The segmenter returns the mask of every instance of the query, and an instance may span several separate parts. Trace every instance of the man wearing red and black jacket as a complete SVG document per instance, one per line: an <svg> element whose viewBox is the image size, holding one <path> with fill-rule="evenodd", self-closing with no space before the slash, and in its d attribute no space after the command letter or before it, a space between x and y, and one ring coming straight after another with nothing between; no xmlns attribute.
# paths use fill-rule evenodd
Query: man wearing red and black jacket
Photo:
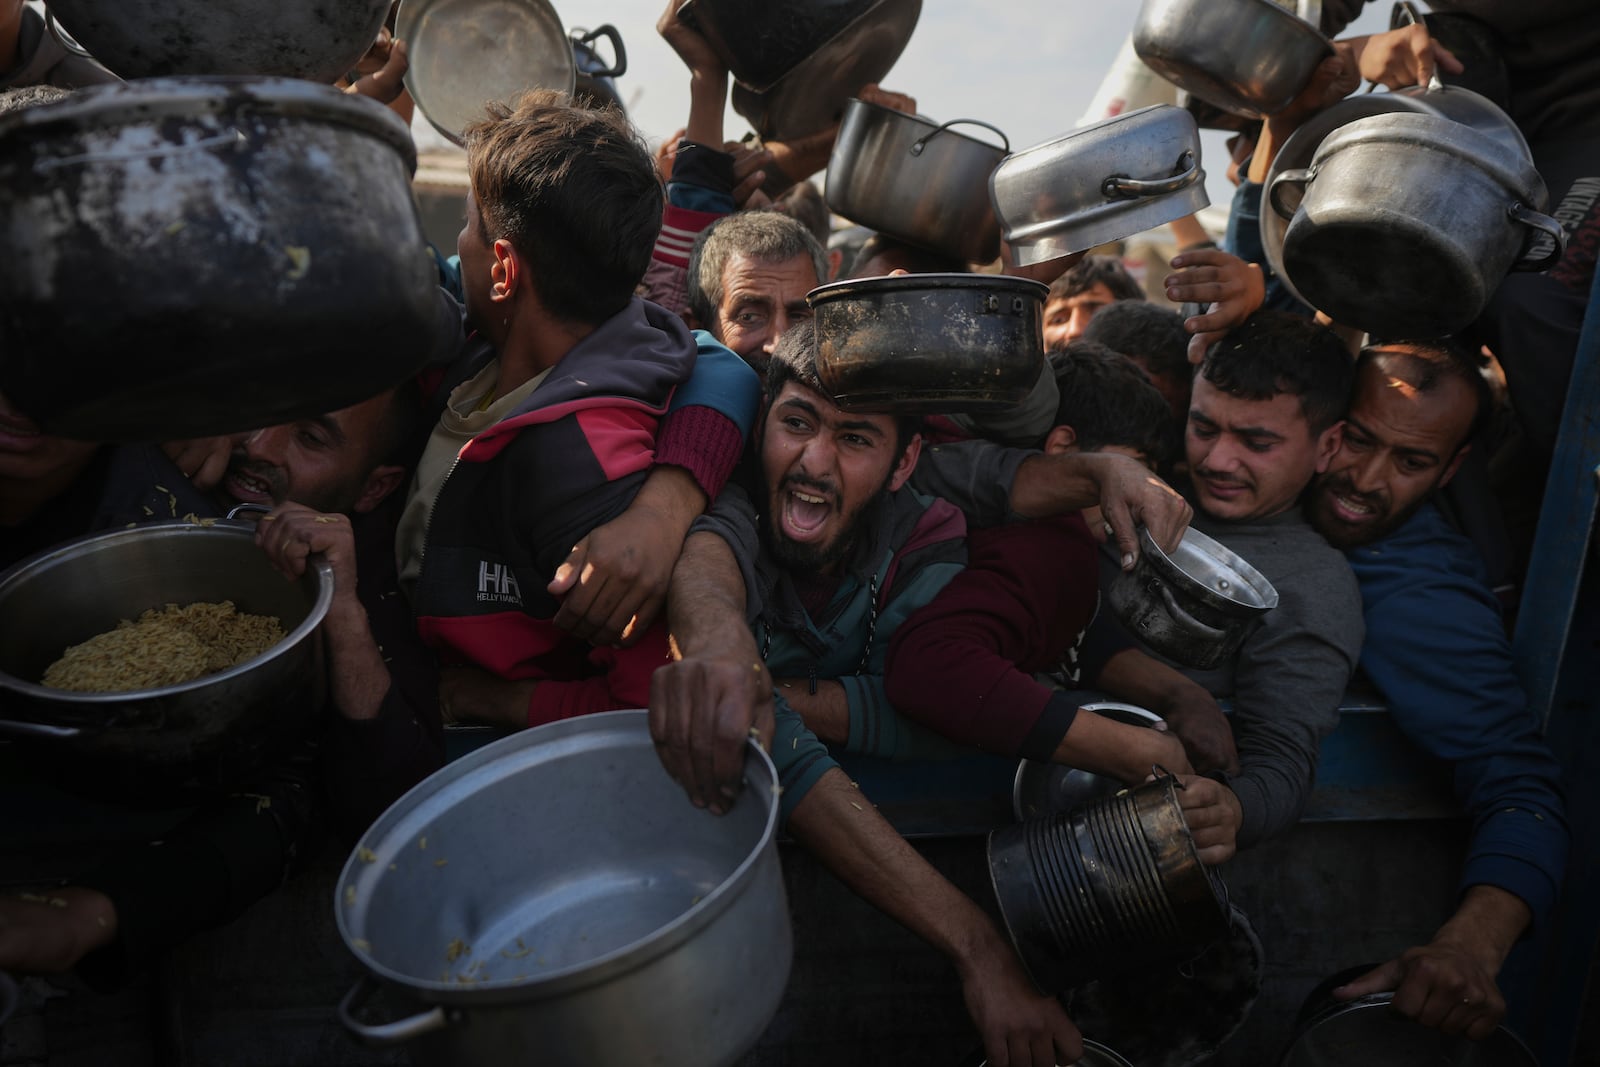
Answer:
<svg viewBox="0 0 1600 1067"><path fill-rule="evenodd" d="M517 727L647 702L649 674L667 659L665 628L639 621L628 647L596 646L560 627L560 598L572 583L552 580L577 545L624 514L676 534L673 557L693 517L732 469L755 409L754 373L709 337L693 335L676 316L631 295L644 272L661 218L662 192L650 156L621 116L572 107L556 94L529 94L513 111L502 108L467 132L472 188L459 244L467 320L477 329L423 456L396 536L402 583L410 589L420 631L447 667L441 689L447 715Z"/></svg>

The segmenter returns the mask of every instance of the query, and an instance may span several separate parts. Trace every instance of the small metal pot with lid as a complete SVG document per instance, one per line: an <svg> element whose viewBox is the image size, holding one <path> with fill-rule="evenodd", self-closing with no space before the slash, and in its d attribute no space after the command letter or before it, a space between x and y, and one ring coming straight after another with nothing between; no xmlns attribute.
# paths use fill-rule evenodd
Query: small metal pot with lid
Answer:
<svg viewBox="0 0 1600 1067"><path fill-rule="evenodd" d="M1159 653L1194 669L1212 669L1233 658L1259 618L1278 605L1279 596L1269 581L1242 557L1193 527L1186 530L1178 548L1169 557L1154 541L1145 527L1139 528L1140 553L1133 570L1120 572L1105 593L1112 609L1128 630Z"/></svg>
<svg viewBox="0 0 1600 1067"><path fill-rule="evenodd" d="M1561 257L1566 235L1558 220L1542 213L1548 191L1530 160L1499 139L1437 115L1397 113L1360 118L1333 132L1319 145L1310 168L1279 173L1266 193L1271 208L1288 221L1282 248L1283 269L1306 300L1337 322L1383 336L1434 337L1455 332L1476 318L1509 270L1544 271Z"/></svg>
<svg viewBox="0 0 1600 1067"><path fill-rule="evenodd" d="M989 182L995 211L1018 266L1038 264L1136 234L1193 213L1209 205L1200 163L1200 138L1195 120L1186 110L1170 105L1152 105L1077 129L1063 137L1012 153L994 171Z"/></svg>
<svg viewBox="0 0 1600 1067"><path fill-rule="evenodd" d="M849 280L822 286L806 294L814 313L818 378L844 410L910 413L968 412L1003 408L1024 400L1044 370L1041 309L1049 288L1037 282L1001 276L962 274L922 274Z"/></svg>
<svg viewBox="0 0 1600 1067"><path fill-rule="evenodd" d="M854 98L848 103L830 160L825 184L827 204L834 212L858 224L965 262L989 263L999 255L999 230L987 189L990 176L1009 150L1009 141L999 129L979 120L959 119L941 124ZM984 127L1002 140L999 146L969 137L954 128L965 125Z"/></svg>

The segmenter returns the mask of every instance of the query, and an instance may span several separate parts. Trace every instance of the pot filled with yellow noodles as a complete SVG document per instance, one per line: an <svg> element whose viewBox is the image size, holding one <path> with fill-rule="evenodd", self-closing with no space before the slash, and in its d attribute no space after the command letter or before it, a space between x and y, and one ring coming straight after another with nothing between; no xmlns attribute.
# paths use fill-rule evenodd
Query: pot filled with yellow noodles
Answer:
<svg viewBox="0 0 1600 1067"><path fill-rule="evenodd" d="M125 799L163 802L177 794L234 785L282 756L306 734L322 703L325 681L318 628L332 599L332 571L318 559L298 582L285 580L255 545L250 523L225 521L154 523L76 539L47 550L0 574L0 736L29 746L65 787Z"/></svg>

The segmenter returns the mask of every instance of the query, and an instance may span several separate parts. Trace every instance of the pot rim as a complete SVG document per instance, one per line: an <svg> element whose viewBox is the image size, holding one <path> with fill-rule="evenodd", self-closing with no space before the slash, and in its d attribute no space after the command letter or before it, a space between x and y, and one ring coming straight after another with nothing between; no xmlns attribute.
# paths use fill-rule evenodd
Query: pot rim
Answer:
<svg viewBox="0 0 1600 1067"><path fill-rule="evenodd" d="M1296 1028L1293 1036L1279 1061L1279 1067L1292 1062L1290 1058L1301 1041L1321 1025L1337 1017L1389 1009L1395 996L1394 991L1382 991L1361 996L1348 1001L1334 1003L1327 1005ZM1536 1064L1537 1060L1529 1047L1518 1034L1502 1023L1498 1025L1484 1041L1494 1039L1509 1042L1511 1047L1524 1055L1528 1064Z"/></svg>
<svg viewBox="0 0 1600 1067"><path fill-rule="evenodd" d="M0 118L0 148L11 133L28 133L29 142L50 134L146 122L177 115L219 114L239 106L255 113L337 124L377 138L396 148L412 172L416 165L416 148L404 123L388 108L370 99L298 78L242 75L207 75L141 79L85 88L58 102L21 109Z"/></svg>
<svg viewBox="0 0 1600 1067"><path fill-rule="evenodd" d="M1054 138L1010 152L1002 163L1008 172L1026 163L1031 156L1052 151L1059 153L1062 146L1149 114L1168 115L1174 121L1181 122L1180 116L1194 128L1192 149L1199 160L1200 148L1198 129L1193 119L1185 109L1169 104L1158 103L1145 106L1078 127ZM1107 155L1108 162L1122 157Z"/></svg>
<svg viewBox="0 0 1600 1067"><path fill-rule="evenodd" d="M305 618L280 641L260 654L224 670L182 683L153 689L86 693L49 687L0 671L0 690L60 704L88 705L119 704L178 696L242 677L270 660L277 659L299 646L320 626L330 607L333 594L333 570L324 558L312 557L309 563L316 576L317 594ZM86 535L55 545L0 572L0 598L12 584L84 554L84 550L157 535L227 537L254 540L254 524L241 520L216 519L199 522L178 519L136 524L131 527Z"/></svg>
<svg viewBox="0 0 1600 1067"><path fill-rule="evenodd" d="M1042 303L1049 293L1049 287L1037 281L1009 276L959 273L929 273L854 279L823 284L805 294L807 303L814 308L821 304L887 293L920 292L998 291L1016 295L1033 297Z"/></svg>
<svg viewBox="0 0 1600 1067"><path fill-rule="evenodd" d="M1275 586L1252 564L1241 555L1214 538L1191 525L1184 532L1183 538L1234 570L1261 598L1262 605L1246 603L1198 581L1186 571L1154 541L1147 527L1140 525L1139 530L1141 561L1148 554L1153 566L1182 583L1180 588L1191 595L1201 595L1214 602L1220 601L1250 617L1260 615L1277 607L1280 599Z"/></svg>
<svg viewBox="0 0 1600 1067"><path fill-rule="evenodd" d="M528 754L524 751L582 734L642 728L648 741L648 710L628 709L584 715L519 731L450 762L403 794L364 832L344 864L336 884L334 905L336 924L345 947L372 975L405 989L428 1003L470 1005L546 999L589 987L638 969L682 944L727 911L747 889L756 868L770 858L776 863L776 829L780 811L778 774L768 754L754 738L746 741L747 771L752 758L764 769L767 782L746 784L744 797L761 796L767 805L766 820L759 840L733 870L713 889L671 921L639 939L588 961L520 979L488 979L468 985L405 974L374 959L368 949L359 949L347 915L350 890L361 894L361 874L379 865L360 858L364 852L376 853L394 831L391 827L436 792L487 771L494 763Z"/></svg>

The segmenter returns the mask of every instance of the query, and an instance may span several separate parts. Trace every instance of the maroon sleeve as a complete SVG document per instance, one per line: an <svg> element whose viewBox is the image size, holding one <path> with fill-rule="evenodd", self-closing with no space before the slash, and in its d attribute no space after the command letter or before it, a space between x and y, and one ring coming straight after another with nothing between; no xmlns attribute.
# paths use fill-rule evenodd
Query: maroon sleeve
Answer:
<svg viewBox="0 0 1600 1067"><path fill-rule="evenodd" d="M656 669L671 661L668 634L664 619L658 619L635 644L627 648L593 647L587 658L590 667L598 673L574 680L541 679L529 701L527 724L531 727L595 712L648 707L650 678Z"/></svg>
<svg viewBox="0 0 1600 1067"><path fill-rule="evenodd" d="M897 628L890 645L886 670L886 696L897 711L951 739L997 753L1049 759L1071 723L1077 701L1063 699L1049 686L1036 681L1031 673L1053 666L1068 651L1095 611L1097 587L1096 546L1080 516L1072 515L971 531L968 567Z"/></svg>
<svg viewBox="0 0 1600 1067"><path fill-rule="evenodd" d="M656 465L675 465L687 470L707 496L708 501L716 499L742 454L745 438L737 423L718 410L709 406L694 405L671 410L663 417L658 431L654 461Z"/></svg>

